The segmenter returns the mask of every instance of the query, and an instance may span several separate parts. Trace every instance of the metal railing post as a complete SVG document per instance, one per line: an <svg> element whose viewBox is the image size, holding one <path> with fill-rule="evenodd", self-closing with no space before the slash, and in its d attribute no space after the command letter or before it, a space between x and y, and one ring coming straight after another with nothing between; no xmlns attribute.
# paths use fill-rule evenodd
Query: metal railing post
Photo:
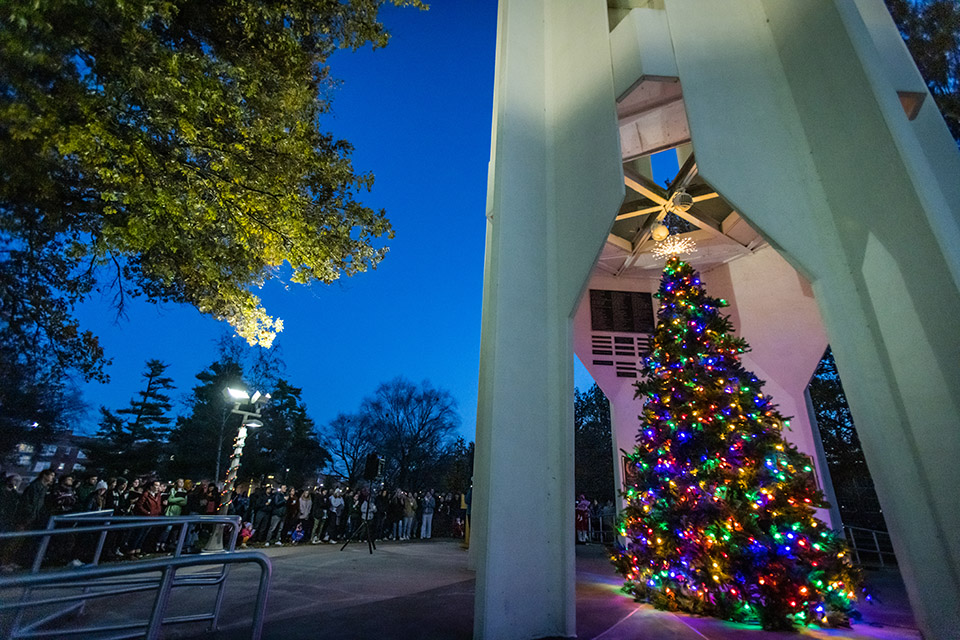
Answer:
<svg viewBox="0 0 960 640"><path fill-rule="evenodd" d="M871 531L875 547L879 561L881 567L885 567L884 566L883 554L880 549L878 539L875 531Z"/></svg>
<svg viewBox="0 0 960 640"><path fill-rule="evenodd" d="M167 566L162 569L162 576L154 603L153 609L145 635L146 640L154 640L159 637L160 628L163 623L164 616L169 597L173 579L176 569L170 566Z"/></svg>
<svg viewBox="0 0 960 640"><path fill-rule="evenodd" d="M269 559L258 552L228 552L200 557L180 556L191 524L216 524L229 527L228 546L234 549L240 528L237 518L222 516L189 516L173 518L172 526L180 526L176 550L173 556L133 562L99 564L105 542L112 532L137 531L171 519L164 517L120 517L109 514L72 514L51 519L46 529L0 534L0 542L12 538L49 543L52 537L98 536L93 562L81 568L54 568L9 576L0 575L0 591L19 590L21 597L0 602L0 612L9 612L11 625L2 635L6 638L22 638L61 634L58 630L40 631L41 627L87 606L91 600L155 590L154 606L148 621L142 617L125 623L62 628L62 634L108 632L122 632L109 637L137 637L156 638L164 625L211 621L211 629L217 629L230 567L237 562L255 562L262 570L254 615L252 636L257 639L261 635L268 587L272 571ZM217 585L217 596L214 611L166 617L173 587ZM179 567L201 567L219 564L219 571L205 571L177 577ZM43 615L24 624L25 611L42 611L37 607L47 607ZM44 546L33 562L42 564L48 546ZM57 528L55 522L69 522L71 526ZM40 590L54 590L48 595L39 594Z"/></svg>
<svg viewBox="0 0 960 640"><path fill-rule="evenodd" d="M262 633L266 611L266 606L270 582L272 575L272 565L267 561L261 564L261 571L257 597L254 608L252 627L251 640L261 640Z"/></svg>

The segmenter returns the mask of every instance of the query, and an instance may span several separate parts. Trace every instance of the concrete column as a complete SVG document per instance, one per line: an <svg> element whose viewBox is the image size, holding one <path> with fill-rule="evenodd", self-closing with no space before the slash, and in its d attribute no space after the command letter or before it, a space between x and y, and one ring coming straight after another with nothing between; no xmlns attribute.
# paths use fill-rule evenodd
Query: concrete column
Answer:
<svg viewBox="0 0 960 640"><path fill-rule="evenodd" d="M575 636L574 545L572 314L624 194L613 88L604 0L500 0L494 111L493 148L488 195L488 218L472 534L477 575L474 638L480 639L571 637Z"/></svg>
<svg viewBox="0 0 960 640"><path fill-rule="evenodd" d="M897 91L926 91L887 17L882 16L881 0L733 0L705 3L695 0L667 0L666 8L700 173L812 283L917 617L927 640L955 639L960 616L960 515L954 469L960 456L960 366L960 292L958 286L960 207L960 158L929 95L917 118L911 121L901 105Z"/></svg>

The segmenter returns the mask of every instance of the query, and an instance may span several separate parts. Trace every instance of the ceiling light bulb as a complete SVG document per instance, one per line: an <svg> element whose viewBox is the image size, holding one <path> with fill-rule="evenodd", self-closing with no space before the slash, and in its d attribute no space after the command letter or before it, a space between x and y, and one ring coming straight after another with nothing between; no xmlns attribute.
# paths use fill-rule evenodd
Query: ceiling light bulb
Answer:
<svg viewBox="0 0 960 640"><path fill-rule="evenodd" d="M669 229L665 225L661 224L656 224L653 228L651 232L652 237L655 241L660 242L666 239L669 234Z"/></svg>

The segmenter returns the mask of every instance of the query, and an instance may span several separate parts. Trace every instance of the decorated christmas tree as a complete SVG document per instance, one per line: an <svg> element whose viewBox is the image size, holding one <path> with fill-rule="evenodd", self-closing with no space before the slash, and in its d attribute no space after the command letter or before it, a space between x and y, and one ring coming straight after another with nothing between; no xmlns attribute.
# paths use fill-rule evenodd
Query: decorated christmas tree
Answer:
<svg viewBox="0 0 960 640"><path fill-rule="evenodd" d="M745 341L733 335L730 320L719 311L727 302L707 296L696 270L673 255L667 262L657 296L661 303L652 351L644 363L644 380L637 383L637 396L645 399L638 445L628 460L627 505L621 517L620 531L627 541L626 549L613 559L627 581L625 588L637 598L661 607L743 621L758 620L765 629L790 629L796 624L845 622L860 589L859 573L852 565L844 543L814 516L814 508L826 506L815 482L812 461L781 437L784 420L761 390L763 383L743 368L739 356L749 349Z"/></svg>

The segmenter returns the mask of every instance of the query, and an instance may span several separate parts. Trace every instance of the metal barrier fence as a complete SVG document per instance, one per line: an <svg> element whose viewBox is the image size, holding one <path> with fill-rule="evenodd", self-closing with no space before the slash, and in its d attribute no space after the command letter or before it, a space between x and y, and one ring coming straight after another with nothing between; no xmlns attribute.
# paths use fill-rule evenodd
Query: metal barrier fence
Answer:
<svg viewBox="0 0 960 640"><path fill-rule="evenodd" d="M897 566L897 561L889 534L883 531L850 526L844 526L844 534L850 546L857 564L869 566L877 566L884 567L888 565Z"/></svg>
<svg viewBox="0 0 960 640"><path fill-rule="evenodd" d="M588 520L588 538L590 542L602 544L613 545L615 538L615 530L616 518L615 514L606 514L604 515L591 515Z"/></svg>
<svg viewBox="0 0 960 640"><path fill-rule="evenodd" d="M261 636L267 594L272 571L269 559L261 552L234 552L241 524L237 516L200 516L156 517L114 516L106 511L51 517L47 529L0 534L0 545L15 545L22 549L25 544L36 544L31 565L27 572L0 577L0 615L9 613L0 623L0 638L42 638L75 636L80 634L100 638L158 638L163 625L209 621L209 630L217 630L227 575L230 567L236 564L256 564L260 570L259 588L254 608L251 637L257 640ZM82 615L89 600L148 591L156 591L148 619L107 625L42 628L69 615ZM167 557L100 565L105 544L111 536L135 535L145 529L160 529L171 531L178 528L175 549ZM83 537L91 540L96 536L92 562L80 567L46 569L41 572L52 538ZM166 617L166 611L173 588L187 586L216 586L216 594L212 612ZM201 526L229 529L223 552L201 555L182 555L189 530ZM179 569L201 567L216 567L208 571L176 575ZM25 620L28 611L44 609L31 620Z"/></svg>
<svg viewBox="0 0 960 640"><path fill-rule="evenodd" d="M851 526L844 526L843 531L853 553L855 562L862 566L875 566L884 567L897 565L897 561L889 534L883 531ZM595 543L613 545L616 537L616 517L613 513L603 515L590 515L588 522L588 541Z"/></svg>

